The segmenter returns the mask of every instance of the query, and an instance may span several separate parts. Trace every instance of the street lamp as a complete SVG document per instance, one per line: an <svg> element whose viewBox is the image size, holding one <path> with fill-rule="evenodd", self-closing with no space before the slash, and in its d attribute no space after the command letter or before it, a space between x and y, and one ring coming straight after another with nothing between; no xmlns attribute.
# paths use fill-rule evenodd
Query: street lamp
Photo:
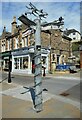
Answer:
<svg viewBox="0 0 82 120"><path fill-rule="evenodd" d="M11 83L11 60L10 62L11 56L11 52L10 50L9 59L9 68L8 79L8 83Z"/></svg>

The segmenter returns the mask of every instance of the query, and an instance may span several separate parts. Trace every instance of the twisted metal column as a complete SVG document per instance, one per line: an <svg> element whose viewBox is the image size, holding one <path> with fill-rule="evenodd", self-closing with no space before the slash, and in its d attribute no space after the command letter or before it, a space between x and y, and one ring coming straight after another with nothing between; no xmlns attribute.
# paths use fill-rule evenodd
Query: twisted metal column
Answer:
<svg viewBox="0 0 82 120"><path fill-rule="evenodd" d="M34 78L35 90L35 106L34 106L36 111L38 112L42 111L42 72L41 57L41 43L40 30L41 32L40 27L40 19L36 19L36 26L35 41L35 74Z"/></svg>

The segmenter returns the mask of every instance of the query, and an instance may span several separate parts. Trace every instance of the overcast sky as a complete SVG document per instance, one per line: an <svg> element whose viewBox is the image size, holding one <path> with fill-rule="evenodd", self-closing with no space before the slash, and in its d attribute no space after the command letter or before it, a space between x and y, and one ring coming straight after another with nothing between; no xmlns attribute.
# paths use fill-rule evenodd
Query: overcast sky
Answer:
<svg viewBox="0 0 82 120"><path fill-rule="evenodd" d="M39 9L43 9L46 13L47 11L48 15L46 19L43 20L49 22L56 20L61 16L64 18L64 29L75 29L79 31L80 31L80 2L31 2ZM2 2L2 5L0 2L0 9L2 16L2 18L0 18L0 35L2 31L2 29L4 26L5 24L7 31L11 31L11 23L14 15L15 17L16 15L17 21L17 23L20 24L20 20L19 22L18 19L19 16L27 11L27 8L25 7L26 5L29 6L29 2ZM35 19L31 16L28 17L31 18L32 20ZM2 11L1 9L2 7Z"/></svg>

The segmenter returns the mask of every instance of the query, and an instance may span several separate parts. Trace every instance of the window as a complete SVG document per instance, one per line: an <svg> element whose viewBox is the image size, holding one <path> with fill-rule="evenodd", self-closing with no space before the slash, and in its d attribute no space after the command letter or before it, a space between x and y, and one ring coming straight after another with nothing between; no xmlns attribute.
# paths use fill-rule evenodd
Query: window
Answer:
<svg viewBox="0 0 82 120"><path fill-rule="evenodd" d="M57 64L59 64L59 59L60 55L57 55Z"/></svg>
<svg viewBox="0 0 82 120"><path fill-rule="evenodd" d="M55 54L52 54L52 61L56 60L55 59Z"/></svg>
<svg viewBox="0 0 82 120"><path fill-rule="evenodd" d="M16 48L18 48L18 38L16 38Z"/></svg>
<svg viewBox="0 0 82 120"><path fill-rule="evenodd" d="M14 69L27 69L28 67L28 56L26 57L22 57L14 58Z"/></svg>
<svg viewBox="0 0 82 120"><path fill-rule="evenodd" d="M9 60L7 59L5 59L5 68L7 68L8 70L9 66Z"/></svg>
<svg viewBox="0 0 82 120"><path fill-rule="evenodd" d="M23 58L21 56L20 61L20 69L23 69Z"/></svg>
<svg viewBox="0 0 82 120"><path fill-rule="evenodd" d="M75 35L75 32L73 32L73 35Z"/></svg>
<svg viewBox="0 0 82 120"><path fill-rule="evenodd" d="M10 43L10 40L8 40L8 50L10 50L10 45L11 47Z"/></svg>
<svg viewBox="0 0 82 120"><path fill-rule="evenodd" d="M73 40L77 39L75 38L74 36Z"/></svg>
<svg viewBox="0 0 82 120"><path fill-rule="evenodd" d="M28 67L28 57L24 57L23 60L23 69L27 69Z"/></svg>
<svg viewBox="0 0 82 120"><path fill-rule="evenodd" d="M28 36L26 39L26 46L28 46Z"/></svg>
<svg viewBox="0 0 82 120"><path fill-rule="evenodd" d="M19 58L15 58L14 61L15 69L19 69Z"/></svg>

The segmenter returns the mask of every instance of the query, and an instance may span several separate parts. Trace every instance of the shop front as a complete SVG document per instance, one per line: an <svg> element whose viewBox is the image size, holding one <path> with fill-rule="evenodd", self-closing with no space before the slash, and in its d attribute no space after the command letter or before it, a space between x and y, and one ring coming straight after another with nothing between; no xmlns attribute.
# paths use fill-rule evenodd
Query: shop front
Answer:
<svg viewBox="0 0 82 120"><path fill-rule="evenodd" d="M28 48L19 48L21 49L17 49L12 52L12 72L15 73L26 73L31 74L31 65L30 54Z"/></svg>
<svg viewBox="0 0 82 120"><path fill-rule="evenodd" d="M1 62L0 68L1 70L8 71L9 68L9 55L11 59L10 60L11 61L11 64L12 64L12 55L11 55L11 51L6 51L6 52L3 52L0 54L0 59L2 60L0 61ZM12 66L12 65L11 65ZM12 69L12 68L11 69Z"/></svg>
<svg viewBox="0 0 82 120"><path fill-rule="evenodd" d="M19 73L22 74L20 73L28 74L32 74L33 73L34 74L35 65L34 60L34 47L31 46L31 47L28 48L28 47L18 49L13 51L12 54L12 73ZM44 59L44 61L45 61L43 65L47 66L46 67L46 72L48 72L48 53L46 54L42 52L42 59Z"/></svg>

